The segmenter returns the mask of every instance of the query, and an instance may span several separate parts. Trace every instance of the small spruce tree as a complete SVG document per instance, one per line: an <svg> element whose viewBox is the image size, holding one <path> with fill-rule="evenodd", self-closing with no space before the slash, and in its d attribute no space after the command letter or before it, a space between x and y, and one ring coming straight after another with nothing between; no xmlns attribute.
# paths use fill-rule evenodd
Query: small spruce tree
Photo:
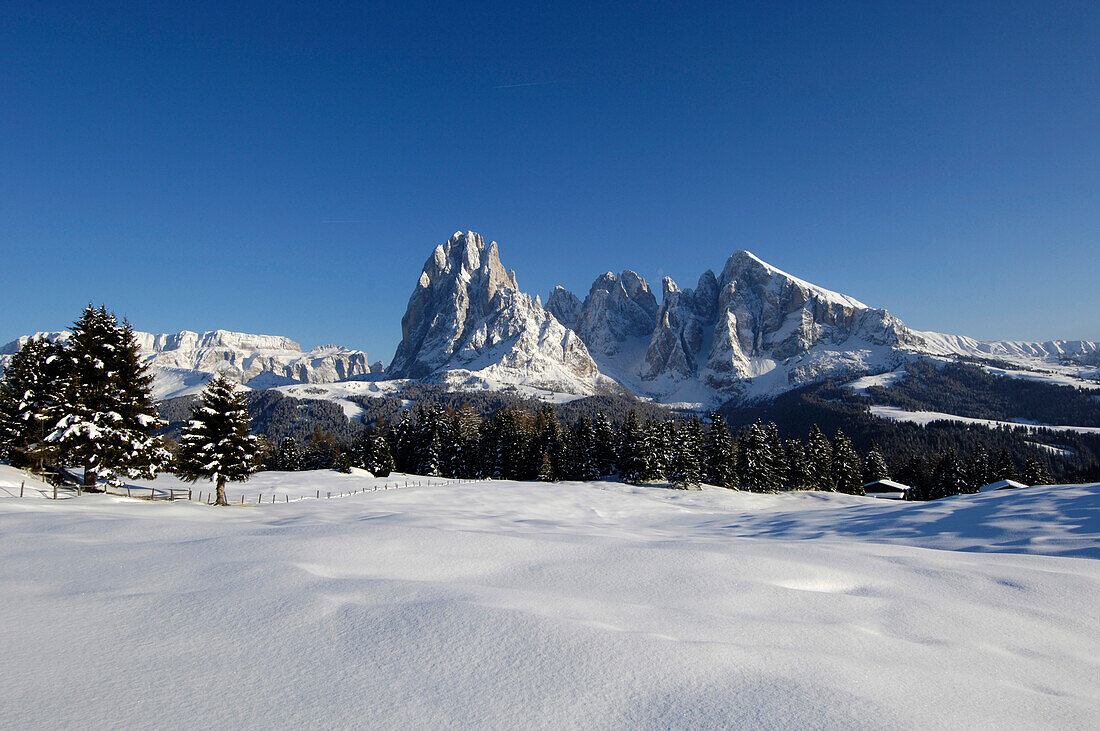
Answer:
<svg viewBox="0 0 1100 731"><path fill-rule="evenodd" d="M242 394L237 391L233 382L223 374L219 374L205 388L192 419L184 430L176 459L176 470L182 479L194 482L200 479L211 479L216 485L216 505L228 505L225 488L228 481L244 481L257 470L257 438L250 433L247 405Z"/></svg>

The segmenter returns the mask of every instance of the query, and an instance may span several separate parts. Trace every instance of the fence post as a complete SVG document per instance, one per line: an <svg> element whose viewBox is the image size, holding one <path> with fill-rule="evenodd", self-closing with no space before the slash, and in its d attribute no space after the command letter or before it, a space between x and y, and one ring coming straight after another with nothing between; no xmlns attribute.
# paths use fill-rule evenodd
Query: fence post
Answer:
<svg viewBox="0 0 1100 731"><path fill-rule="evenodd" d="M20 497L22 498L24 493L25 481L25 479L21 484L20 493Z"/></svg>
<svg viewBox="0 0 1100 731"><path fill-rule="evenodd" d="M319 490L317 490L316 493L316 499L319 499Z"/></svg>
<svg viewBox="0 0 1100 731"><path fill-rule="evenodd" d="M188 491L188 500L191 501L192 499L192 489L189 488Z"/></svg>
<svg viewBox="0 0 1100 731"><path fill-rule="evenodd" d="M327 499L331 499L331 492L327 492Z"/></svg>
<svg viewBox="0 0 1100 731"><path fill-rule="evenodd" d="M57 501L57 486L56 483L53 487L53 499Z"/></svg>

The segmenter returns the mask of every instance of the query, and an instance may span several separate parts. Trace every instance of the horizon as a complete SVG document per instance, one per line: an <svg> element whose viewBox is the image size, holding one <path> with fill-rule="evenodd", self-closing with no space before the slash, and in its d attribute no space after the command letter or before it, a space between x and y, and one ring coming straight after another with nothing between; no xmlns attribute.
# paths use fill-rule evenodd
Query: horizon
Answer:
<svg viewBox="0 0 1100 731"><path fill-rule="evenodd" d="M457 228L497 241L523 292L543 297L559 283L582 298L599 273L635 270L657 290L664 275L686 289L740 248L800 279L887 310L911 328L999 341L1100 340L1100 255L1095 239L1100 226L1100 76L1100 7L985 2L912 7L859 3L841 8L766 4L611 9L564 3L552 9L408 3L398 8L348 8L339 4L200 7L158 3L122 8L65 3L14 9L0 34L0 59L15 105L0 120L7 174L0 186L0 238L8 251L0 280L6 301L0 341L69 327L87 302L102 303L146 332L226 330L287 336L307 349L332 342L389 363L400 340L400 320L425 258Z"/></svg>

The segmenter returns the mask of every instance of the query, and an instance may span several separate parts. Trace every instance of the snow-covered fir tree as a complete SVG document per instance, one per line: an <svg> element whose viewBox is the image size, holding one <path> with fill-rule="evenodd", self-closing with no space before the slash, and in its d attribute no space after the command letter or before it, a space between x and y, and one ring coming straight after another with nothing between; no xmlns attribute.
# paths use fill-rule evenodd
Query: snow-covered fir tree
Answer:
<svg viewBox="0 0 1100 731"><path fill-rule="evenodd" d="M618 460L618 440L616 431L610 420L603 411L598 411L593 422L593 429L595 433L596 447L596 453L600 477L614 475Z"/></svg>
<svg viewBox="0 0 1100 731"><path fill-rule="evenodd" d="M590 421L585 417L581 417L575 425L572 433L569 476L573 479L584 481L592 481L601 478L595 432Z"/></svg>
<svg viewBox="0 0 1100 731"><path fill-rule="evenodd" d="M864 484L870 483L880 480L886 480L890 479L890 473L880 447L877 442L872 440L863 463L863 472L862 479Z"/></svg>
<svg viewBox="0 0 1100 731"><path fill-rule="evenodd" d="M789 478L786 451L779 434L777 425L773 422L768 422L765 426L765 437L766 447L765 452L767 463L767 490L772 491L781 490L789 485Z"/></svg>
<svg viewBox="0 0 1100 731"><path fill-rule="evenodd" d="M698 486L702 479L701 446L703 435L698 419L694 418L688 421L682 422L675 431L675 447L670 458L667 474L667 478L671 485L683 488L689 488Z"/></svg>
<svg viewBox="0 0 1100 731"><path fill-rule="evenodd" d="M285 437L279 445L276 462L280 471L299 471L303 469L303 462L302 455L296 440L292 437Z"/></svg>
<svg viewBox="0 0 1100 731"><path fill-rule="evenodd" d="M1030 486L1037 485L1045 485L1051 483L1051 476L1045 465L1034 455L1029 455L1026 461L1022 477L1024 483Z"/></svg>
<svg viewBox="0 0 1100 731"><path fill-rule="evenodd" d="M787 458L788 486L793 490L815 490L812 471L805 455L805 448L797 438L788 438L784 446Z"/></svg>
<svg viewBox="0 0 1100 731"><path fill-rule="evenodd" d="M1012 457L1007 448L1003 448L999 453L989 482L1004 480L1020 480L1021 477L1015 462Z"/></svg>
<svg viewBox="0 0 1100 731"><path fill-rule="evenodd" d="M835 434L832 445L831 462L833 490L852 495L863 495L862 466L860 458L848 437L838 429Z"/></svg>
<svg viewBox="0 0 1100 731"><path fill-rule="evenodd" d="M758 420L742 433L738 448L738 469L741 488L751 491L760 492L770 490L771 479L769 472L769 462L767 433L763 424Z"/></svg>
<svg viewBox="0 0 1100 731"><path fill-rule="evenodd" d="M632 409L628 414L621 427L619 437L619 461L618 466L621 480L631 484L641 484L647 480L650 470L644 437L636 412Z"/></svg>
<svg viewBox="0 0 1100 731"><path fill-rule="evenodd" d="M40 338L31 338L13 356L0 381L0 456L19 466L35 466L41 471L44 462L56 453L56 446L45 442L51 415L56 414L64 375L61 347Z"/></svg>
<svg viewBox="0 0 1100 731"><path fill-rule="evenodd" d="M705 479L709 484L734 489L738 487L737 468L737 459L735 443L722 416L716 412L711 414L711 422L707 430L704 449Z"/></svg>
<svg viewBox="0 0 1100 731"><path fill-rule="evenodd" d="M964 470L964 475L968 493L977 493L979 488L996 480L992 478L989 454L985 447L979 443L973 452Z"/></svg>
<svg viewBox="0 0 1100 731"><path fill-rule="evenodd" d="M956 451L952 448L948 448L942 453L938 462L931 475L929 487L924 494L925 499L932 500L962 494L965 489L965 479L962 465Z"/></svg>
<svg viewBox="0 0 1100 731"><path fill-rule="evenodd" d="M811 476L812 489L830 491L834 490L832 475L831 459L832 447L827 438L815 423L811 428L807 438L805 449L805 457Z"/></svg>
<svg viewBox="0 0 1100 731"><path fill-rule="evenodd" d="M207 478L216 484L216 505L227 505L226 482L246 480L258 467L257 451L258 439L250 433L247 405L242 394L237 391L235 383L223 374L218 374L203 390L200 403L182 434L176 460L176 471L184 479L192 482Z"/></svg>
<svg viewBox="0 0 1100 731"><path fill-rule="evenodd" d="M102 306L97 309L89 305L73 327L73 334L63 348L67 371L58 406L59 417L46 439L59 447L61 458L84 467L84 485L94 489L98 475L152 476L170 457L154 432L162 424L153 408L151 396L151 376L139 359L137 345L129 326L119 327L115 317Z"/></svg>

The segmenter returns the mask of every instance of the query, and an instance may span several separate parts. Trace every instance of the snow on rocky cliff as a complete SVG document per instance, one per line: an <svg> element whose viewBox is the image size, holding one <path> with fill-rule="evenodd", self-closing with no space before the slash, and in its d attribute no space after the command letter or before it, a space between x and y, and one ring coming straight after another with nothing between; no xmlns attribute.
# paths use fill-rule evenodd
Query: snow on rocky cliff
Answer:
<svg viewBox="0 0 1100 731"><path fill-rule="evenodd" d="M169 334L134 333L146 363L154 376L154 398L160 400L199 392L214 373L223 372L253 388L267 388L298 383L325 383L370 374L372 370L365 352L327 344L304 353L299 344L285 337L216 330L202 333L187 331ZM0 367L6 367L8 360L29 338L24 336L0 348ZM51 340L66 339L70 333L62 331L34 335Z"/></svg>
<svg viewBox="0 0 1100 731"><path fill-rule="evenodd" d="M486 243L479 234L457 232L445 243L437 246L425 264L402 321L402 339L389 369L391 377L435 380L457 386L490 388L524 386L564 393L587 394L597 392L601 376L583 341L533 298L518 289L514 272L508 272L501 263L496 242Z"/></svg>
<svg viewBox="0 0 1100 731"><path fill-rule="evenodd" d="M1053 341L1045 343L1010 341L981 342L970 338L911 330L884 309L872 308L855 299L812 284L773 267L747 251L738 251L729 258L719 276L707 270L694 288L681 290L669 277L662 281L662 302L658 308L646 282L629 270L618 278L609 273L598 278L584 301L560 287L552 291L546 307L581 336L602 371L633 391L663 402L684 402L711 405L732 398L752 399L771 395L826 378L890 371L916 355L998 358L1025 367L1074 369L1098 356L1097 344L1085 341Z"/></svg>

